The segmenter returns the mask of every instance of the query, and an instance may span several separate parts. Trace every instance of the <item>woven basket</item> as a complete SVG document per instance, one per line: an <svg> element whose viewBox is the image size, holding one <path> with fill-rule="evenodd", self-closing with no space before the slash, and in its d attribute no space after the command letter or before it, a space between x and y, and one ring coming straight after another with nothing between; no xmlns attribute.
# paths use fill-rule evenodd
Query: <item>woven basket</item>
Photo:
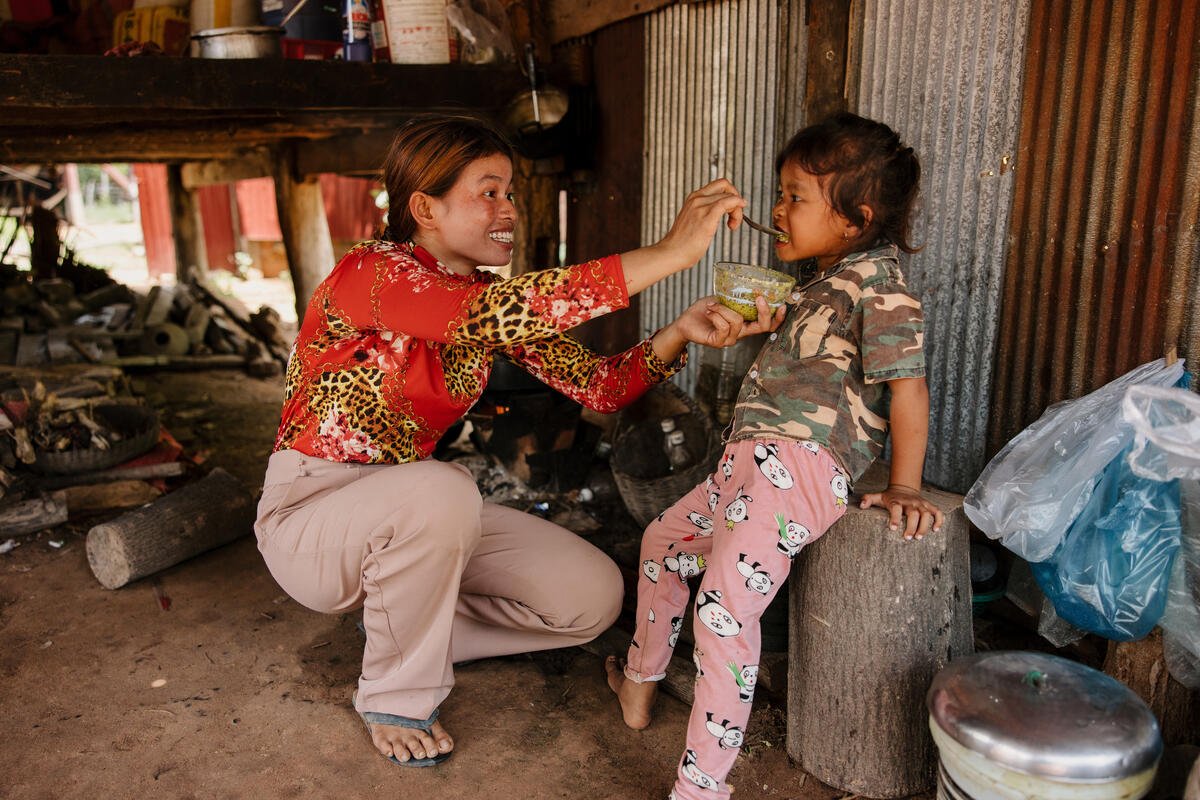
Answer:
<svg viewBox="0 0 1200 800"><path fill-rule="evenodd" d="M715 468L721 452L720 436L711 419L688 395L672 383L665 382L656 386L620 413L616 427L610 464L615 482L625 505L636 522L644 527L709 475ZM662 434L659 421L668 416L675 417L677 428L684 432L686 446L695 458L694 465L679 471L666 473L666 455L662 451Z"/></svg>

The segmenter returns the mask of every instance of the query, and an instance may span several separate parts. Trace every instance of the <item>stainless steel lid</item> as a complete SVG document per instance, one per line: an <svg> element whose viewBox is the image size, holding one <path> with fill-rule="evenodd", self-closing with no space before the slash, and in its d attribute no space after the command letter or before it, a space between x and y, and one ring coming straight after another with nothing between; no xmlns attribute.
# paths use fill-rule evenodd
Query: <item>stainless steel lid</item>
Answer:
<svg viewBox="0 0 1200 800"><path fill-rule="evenodd" d="M1096 782L1122 779L1152 769L1164 749L1157 723L1148 706L1129 688L1106 674L1067 659L1035 652L1011 651L983 653L954 660L937 674L925 699L933 722L958 743L1000 765L1025 774L1069 782Z"/></svg>

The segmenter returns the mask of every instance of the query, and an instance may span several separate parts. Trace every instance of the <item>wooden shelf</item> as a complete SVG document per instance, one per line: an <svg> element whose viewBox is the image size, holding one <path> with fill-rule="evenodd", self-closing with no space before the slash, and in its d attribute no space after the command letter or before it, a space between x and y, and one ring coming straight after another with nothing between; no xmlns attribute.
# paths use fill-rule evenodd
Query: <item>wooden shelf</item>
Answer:
<svg viewBox="0 0 1200 800"><path fill-rule="evenodd" d="M275 59L221 60L158 56L140 57L0 55L0 163L137 161L174 162L240 158L260 148L287 142L329 145L308 152L315 165L325 156L340 158L344 172L376 169L383 150L379 147L398 123L422 111L461 111L496 116L527 84L514 66L410 65Z"/></svg>

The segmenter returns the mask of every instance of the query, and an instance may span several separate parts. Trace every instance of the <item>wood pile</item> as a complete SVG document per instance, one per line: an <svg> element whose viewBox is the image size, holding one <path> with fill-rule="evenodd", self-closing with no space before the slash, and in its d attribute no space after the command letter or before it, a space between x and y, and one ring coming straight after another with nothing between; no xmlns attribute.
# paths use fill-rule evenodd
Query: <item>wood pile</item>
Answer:
<svg viewBox="0 0 1200 800"><path fill-rule="evenodd" d="M51 278L34 278L31 273L0 265L0 363L21 366L78 362L134 368L192 369L242 367L259 378L280 374L288 359L289 345L276 311L266 306L253 313L235 298L224 294L202 278L183 284L152 286L144 295L111 279L104 271L75 262L69 252Z"/></svg>
<svg viewBox="0 0 1200 800"><path fill-rule="evenodd" d="M254 519L254 499L232 475L217 468L197 480L167 487L163 480L187 474L189 465L179 459L183 449L160 429L157 414L129 392L129 383L122 369L106 365L68 364L36 367L0 366L0 536L22 536L87 519L87 554L95 577L107 588L114 589L249 533ZM12 538L0 542L0 553L11 549L19 543Z"/></svg>

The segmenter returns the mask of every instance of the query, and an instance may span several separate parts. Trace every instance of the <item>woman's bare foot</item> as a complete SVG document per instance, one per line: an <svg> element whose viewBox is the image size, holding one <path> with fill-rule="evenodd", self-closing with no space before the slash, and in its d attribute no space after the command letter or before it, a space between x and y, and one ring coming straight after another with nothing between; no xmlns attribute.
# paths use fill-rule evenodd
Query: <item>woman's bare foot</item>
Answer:
<svg viewBox="0 0 1200 800"><path fill-rule="evenodd" d="M438 721L434 721L429 732L394 725L376 724L369 724L372 740L375 745L384 756L393 757L398 761L405 762L413 758L419 759L435 757L440 754L450 753L455 743Z"/></svg>
<svg viewBox="0 0 1200 800"><path fill-rule="evenodd" d="M636 730L646 729L651 721L651 712L657 693L657 681L647 681L640 684L628 679L624 674L624 663L615 656L608 656L605 662L608 684L617 696L622 709L623 718L627 726Z"/></svg>

